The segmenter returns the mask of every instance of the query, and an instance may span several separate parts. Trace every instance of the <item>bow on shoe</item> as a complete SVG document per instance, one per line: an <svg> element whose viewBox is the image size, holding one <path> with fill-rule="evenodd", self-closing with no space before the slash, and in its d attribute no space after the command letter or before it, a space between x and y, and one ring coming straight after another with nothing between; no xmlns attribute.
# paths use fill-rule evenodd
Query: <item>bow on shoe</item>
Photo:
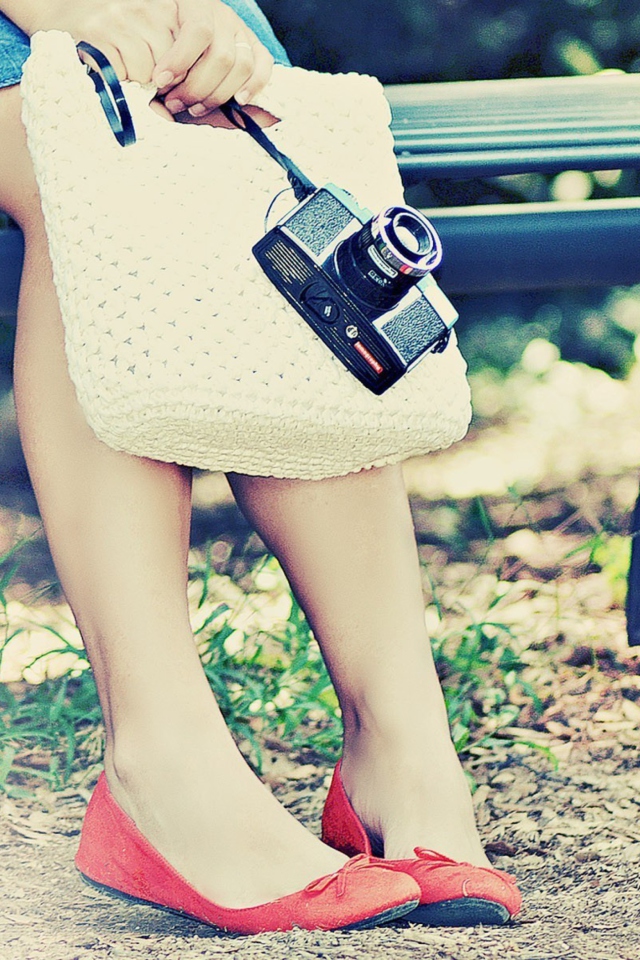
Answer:
<svg viewBox="0 0 640 960"><path fill-rule="evenodd" d="M463 866L472 868L475 870L482 870L493 873L514 884L517 879L513 875L496 869L492 867L482 867L476 866L465 861L457 861L433 850L421 847L415 847L414 851L416 858L434 868L444 865Z"/></svg>
<svg viewBox="0 0 640 960"><path fill-rule="evenodd" d="M336 884L336 895L339 899L345 894L349 877L358 871L369 866L373 861L379 866L383 866L383 864L379 864L377 860L366 854L361 854L348 860L346 864L339 870L333 873L317 879L308 884L304 889L306 893L317 894L321 893L334 883Z"/></svg>

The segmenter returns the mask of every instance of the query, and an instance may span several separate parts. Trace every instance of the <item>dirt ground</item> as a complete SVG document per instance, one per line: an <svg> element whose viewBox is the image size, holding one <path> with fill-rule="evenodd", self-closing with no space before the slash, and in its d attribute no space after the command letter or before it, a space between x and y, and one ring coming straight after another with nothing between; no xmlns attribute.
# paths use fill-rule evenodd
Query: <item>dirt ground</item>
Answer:
<svg viewBox="0 0 640 960"><path fill-rule="evenodd" d="M1 854L0 955L4 960L108 960L189 960L230 955L249 960L288 960L292 958L427 957L442 960L490 960L497 957L524 960L639 960L640 951L640 771L634 745L611 752L610 731L593 732L594 739L572 750L570 759L554 765L538 750L528 747L508 748L471 763L480 786L475 796L483 834L496 865L518 875L526 907L515 924L503 928L435 929L402 923L359 933L292 933L242 937L225 936L203 925L109 898L83 885L72 864L85 801L76 790L54 797L42 794L34 804L2 800ZM283 754L272 751L273 773L268 779L289 807L316 831L330 770L309 763L295 770ZM584 725L599 726L584 716ZM581 717L573 715L573 729Z"/></svg>

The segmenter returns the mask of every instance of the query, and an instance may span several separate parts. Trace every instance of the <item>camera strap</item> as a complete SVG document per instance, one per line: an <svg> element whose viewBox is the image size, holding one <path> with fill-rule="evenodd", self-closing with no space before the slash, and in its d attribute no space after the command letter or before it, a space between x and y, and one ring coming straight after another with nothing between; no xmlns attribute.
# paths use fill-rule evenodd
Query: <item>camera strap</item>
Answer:
<svg viewBox="0 0 640 960"><path fill-rule="evenodd" d="M269 138L264 131L242 107L233 98L226 103L221 105L220 109L224 116L238 128L248 133L285 171L297 200L300 202L304 200L318 189L315 185L288 156L281 152Z"/></svg>
<svg viewBox="0 0 640 960"><path fill-rule="evenodd" d="M87 68L114 136L123 147L136 143L136 135L132 119L125 96L117 76L110 62L102 52L89 43L82 41L76 45L78 55ZM233 98L220 106L221 112L233 125L249 134L285 171L297 200L301 202L317 190L316 186L289 157L281 152L246 111ZM86 55L92 60L93 64L86 62Z"/></svg>

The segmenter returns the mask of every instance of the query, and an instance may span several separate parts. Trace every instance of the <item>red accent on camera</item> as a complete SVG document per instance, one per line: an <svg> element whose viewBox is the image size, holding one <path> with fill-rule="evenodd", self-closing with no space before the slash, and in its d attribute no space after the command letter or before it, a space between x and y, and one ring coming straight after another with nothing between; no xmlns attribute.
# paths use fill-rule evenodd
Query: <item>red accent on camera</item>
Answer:
<svg viewBox="0 0 640 960"><path fill-rule="evenodd" d="M364 359L375 372L379 375L384 372L384 368L361 341L355 341L354 346L356 350Z"/></svg>

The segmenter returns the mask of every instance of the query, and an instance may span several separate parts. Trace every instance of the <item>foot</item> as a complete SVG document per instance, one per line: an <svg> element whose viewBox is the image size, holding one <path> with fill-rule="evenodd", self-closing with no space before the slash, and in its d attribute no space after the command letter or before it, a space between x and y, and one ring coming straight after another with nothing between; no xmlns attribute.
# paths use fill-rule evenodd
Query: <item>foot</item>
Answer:
<svg viewBox="0 0 640 960"><path fill-rule="evenodd" d="M223 907L201 896L149 843L112 797L103 773L91 797L83 823L75 864L84 879L102 892L177 913L232 933L251 934L291 930L297 927L308 930L363 929L412 913L420 903L422 892L420 884L405 872L383 866L384 861L365 856L350 859L342 869L314 881L300 891L254 907L235 909Z"/></svg>
<svg viewBox="0 0 640 960"><path fill-rule="evenodd" d="M180 739L175 729L155 736L153 742L128 753L130 760L123 759L122 751L108 751L104 766L111 793L118 805L129 815L150 844L203 896L223 907L238 908L260 905L301 890L312 881L340 869L348 858L323 844L290 815L252 773L229 738L195 735L192 729Z"/></svg>
<svg viewBox="0 0 640 960"><path fill-rule="evenodd" d="M443 731L442 737L426 736L418 740L412 735L413 750L393 738L386 739L381 735L362 732L346 740L342 766L342 779L348 797L370 838L375 852L390 859L412 858L416 847L431 849L455 860L467 862L479 866L490 866L478 834L469 788L463 771L448 733Z"/></svg>

